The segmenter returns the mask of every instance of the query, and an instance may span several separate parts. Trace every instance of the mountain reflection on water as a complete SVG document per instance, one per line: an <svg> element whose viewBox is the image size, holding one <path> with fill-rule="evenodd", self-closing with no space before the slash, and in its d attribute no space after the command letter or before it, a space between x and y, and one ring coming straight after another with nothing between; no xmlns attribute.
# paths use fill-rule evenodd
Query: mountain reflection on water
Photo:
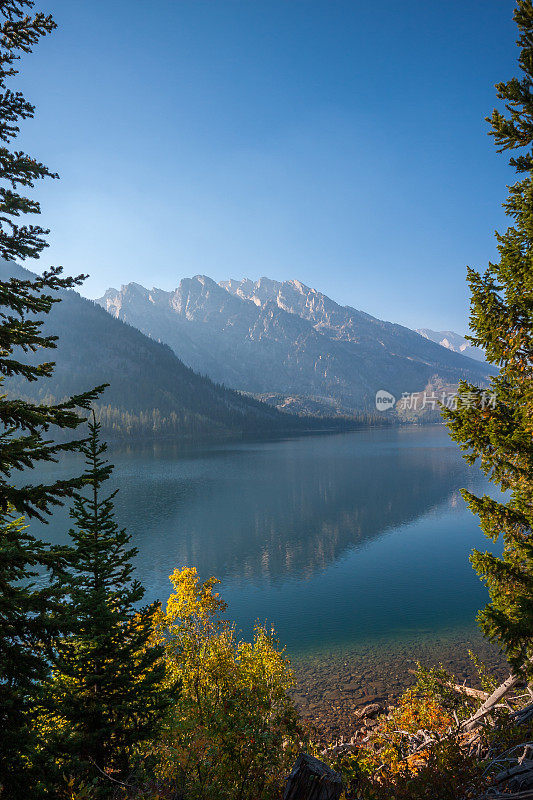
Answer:
<svg viewBox="0 0 533 800"><path fill-rule="evenodd" d="M258 443L232 443L198 447L177 447L169 443L110 450L110 457L116 465L112 486L120 489L116 502L117 520L130 531L139 550L138 568L147 587L165 584L174 565L195 564L200 574L256 582L273 582L291 578L306 579L336 560L347 550L365 545L388 530L413 521L445 502L462 505L459 487L480 485L484 479L464 462L442 426L363 430L354 433ZM41 533L47 538L63 540L69 522L64 510ZM60 470L66 474L77 467L76 459L68 459Z"/></svg>
<svg viewBox="0 0 533 800"><path fill-rule="evenodd" d="M336 560L347 549L359 547L393 527L412 521L447 500L457 502L459 488L476 480L440 428L433 430L428 442L428 430L412 429L379 430L270 443L230 445L204 450L178 452L171 448L119 454L115 460L120 468L117 475L120 494L117 509L121 520L134 532L143 572L150 571L152 580L159 584L174 564L195 564L200 574L250 581L278 581L288 577L307 578Z"/></svg>

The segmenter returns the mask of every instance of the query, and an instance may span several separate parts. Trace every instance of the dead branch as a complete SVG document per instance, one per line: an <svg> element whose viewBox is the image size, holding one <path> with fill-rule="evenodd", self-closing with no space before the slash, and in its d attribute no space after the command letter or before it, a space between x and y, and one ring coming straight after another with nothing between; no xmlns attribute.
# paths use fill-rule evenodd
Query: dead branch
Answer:
<svg viewBox="0 0 533 800"><path fill-rule="evenodd" d="M467 731L471 730L480 725L485 717L491 713L509 691L512 689L523 679L521 675L517 675L511 674L485 701L479 709L468 719L463 722L462 728Z"/></svg>
<svg viewBox="0 0 533 800"><path fill-rule="evenodd" d="M466 695L475 699L485 700L490 696L487 692L470 687L463 684L457 684L450 681L443 681L442 685L455 691L460 694ZM413 669L409 669L410 674L416 675L417 671Z"/></svg>
<svg viewBox="0 0 533 800"><path fill-rule="evenodd" d="M515 711L511 715L511 717L516 723L521 724L529 720L533 715L533 702L523 708Z"/></svg>

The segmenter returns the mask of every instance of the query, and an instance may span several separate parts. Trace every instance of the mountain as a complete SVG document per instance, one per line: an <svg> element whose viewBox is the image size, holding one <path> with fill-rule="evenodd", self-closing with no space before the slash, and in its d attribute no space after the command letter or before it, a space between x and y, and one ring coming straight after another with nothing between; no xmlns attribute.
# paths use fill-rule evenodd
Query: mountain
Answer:
<svg viewBox="0 0 533 800"><path fill-rule="evenodd" d="M50 314L44 317L43 332L59 336L58 348L27 357L33 361L54 360L56 367L52 377L31 383L18 378L9 379L4 385L8 392L42 402L62 398L106 382L110 384L100 402L99 411L105 432L121 435L143 434L204 435L238 435L242 434L296 432L325 426L323 421L313 421L281 413L271 406L216 384L208 378L197 374L179 360L169 346L155 341L119 319L114 318L92 301L83 298L74 291L61 291L62 302L55 304ZM0 261L0 281L10 278L31 279L34 275L16 264Z"/></svg>
<svg viewBox="0 0 533 800"><path fill-rule="evenodd" d="M463 336L452 331L436 331L426 328L417 329L417 333L430 340L452 351L457 352L476 360L485 362L485 357L483 351L479 348L472 346L468 340Z"/></svg>
<svg viewBox="0 0 533 800"><path fill-rule="evenodd" d="M348 306L341 306L323 294L296 280L279 282L268 279L215 282L207 276L199 275L181 280L176 290L147 289L135 283L108 290L97 302L113 316L134 326L156 340L167 343L181 360L193 369L231 387L266 399L279 407L296 410L312 409L321 413L351 413L357 409L375 409L375 392L382 388L398 397L405 393L421 391L428 385L455 384L462 378L484 384L489 373L487 366L443 347L402 326L381 320Z"/></svg>

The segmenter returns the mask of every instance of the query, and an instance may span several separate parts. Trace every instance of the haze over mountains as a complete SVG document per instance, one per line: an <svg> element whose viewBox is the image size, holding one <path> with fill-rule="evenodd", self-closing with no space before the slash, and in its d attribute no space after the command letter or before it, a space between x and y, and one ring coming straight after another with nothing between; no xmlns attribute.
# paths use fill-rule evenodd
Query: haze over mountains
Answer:
<svg viewBox="0 0 533 800"><path fill-rule="evenodd" d="M33 362L54 361L56 366L52 377L29 383L21 378L9 378L4 385L10 393L41 402L61 399L104 383L110 383L98 404L100 416L106 434L133 435L220 436L250 434L293 433L324 426L324 422L300 418L281 413L272 407L212 382L209 378L196 374L181 362L167 345L155 341L134 328L114 318L93 302L82 297L76 291L61 291L61 299L44 318L44 334L59 336L56 349L42 351L26 357ZM12 262L0 261L0 281L13 277L24 280L35 278L34 274Z"/></svg>
<svg viewBox="0 0 533 800"><path fill-rule="evenodd" d="M358 409L373 409L377 389L385 389L399 398L403 392L419 392L429 385L454 385L462 378L483 384L491 372L488 366L444 347L403 326L380 320L350 306L341 306L323 294L296 280L279 282L268 279L215 282L204 274L181 280L175 291L149 290L135 283L108 290L97 302L113 316L137 328L152 338L168 344L179 358L194 370L230 387L261 397L280 407L322 413L350 413Z"/></svg>
<svg viewBox="0 0 533 800"><path fill-rule="evenodd" d="M462 354L479 361L485 361L484 353L482 349L475 347L463 336L453 331L448 330L442 331L436 331L426 328L416 329L419 334L432 341L437 343L446 348Z"/></svg>

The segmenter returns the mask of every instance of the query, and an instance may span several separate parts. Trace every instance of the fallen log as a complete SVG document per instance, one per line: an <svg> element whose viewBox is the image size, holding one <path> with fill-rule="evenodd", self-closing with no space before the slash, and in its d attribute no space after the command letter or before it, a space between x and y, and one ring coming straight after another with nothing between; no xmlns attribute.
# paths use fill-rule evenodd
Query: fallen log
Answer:
<svg viewBox="0 0 533 800"><path fill-rule="evenodd" d="M487 692L470 687L463 684L457 684L450 681L443 681L441 684L461 694L477 699L485 700L490 696ZM409 669L409 672L414 675L417 675L417 671L413 669Z"/></svg>
<svg viewBox="0 0 533 800"><path fill-rule="evenodd" d="M480 690L461 684L451 684L450 682L449 686L455 691L466 696L485 701L489 696L488 692Z"/></svg>
<svg viewBox="0 0 533 800"><path fill-rule="evenodd" d="M533 702L523 708L513 712L510 716L516 723L521 724L529 720L533 715Z"/></svg>
<svg viewBox="0 0 533 800"><path fill-rule="evenodd" d="M530 783L533 784L533 762L527 761L528 762L523 762L500 772L493 779L493 783L498 785L505 782L508 782L517 778L528 778Z"/></svg>
<svg viewBox="0 0 533 800"><path fill-rule="evenodd" d="M342 778L340 774L334 771L321 761L305 753L300 753L287 780L284 796L284 800L339 800L343 787Z"/></svg>
<svg viewBox="0 0 533 800"><path fill-rule="evenodd" d="M471 730L481 723L484 717L488 715L506 694L513 688L524 680L523 674L515 674L511 673L507 679L492 693L474 715L464 722L462 726L464 730ZM533 665L533 657L529 657L525 664Z"/></svg>
<svg viewBox="0 0 533 800"><path fill-rule="evenodd" d="M524 678L520 675L511 674L485 701L479 709L468 719L462 723L463 730L468 731L472 730L482 723L483 719L494 710L495 706L500 703L504 696L520 682Z"/></svg>

